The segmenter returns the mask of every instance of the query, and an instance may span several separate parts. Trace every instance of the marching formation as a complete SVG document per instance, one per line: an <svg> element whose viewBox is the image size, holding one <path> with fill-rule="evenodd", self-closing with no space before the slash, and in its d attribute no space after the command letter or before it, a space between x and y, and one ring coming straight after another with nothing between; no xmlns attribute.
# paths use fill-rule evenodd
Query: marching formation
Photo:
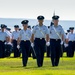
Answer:
<svg viewBox="0 0 75 75"><path fill-rule="evenodd" d="M72 57L74 56L75 44L75 38L74 27L70 27L68 31L67 29L67 33L65 33L61 25L59 25L59 16L55 15L52 18L52 20L51 25L47 27L47 26L43 24L45 17L43 16L39 16L37 17L38 23L38 24L32 27L28 25L29 21L27 20L23 20L21 23L23 27L23 29L21 29L20 30L19 25L14 25L14 30L15 31L11 32L11 29L6 26L5 24L1 24L0 35L0 58L10 57L11 53L15 54L14 55L14 58L19 57L21 56L22 53L22 58L23 67L26 67L27 66L28 58L32 56L34 60L35 58L37 62L37 66L40 67L44 66L43 65L43 63L45 52L46 54L46 56L51 58L52 67L58 66L59 64L60 57L63 57L63 53L66 52L67 57Z"/></svg>

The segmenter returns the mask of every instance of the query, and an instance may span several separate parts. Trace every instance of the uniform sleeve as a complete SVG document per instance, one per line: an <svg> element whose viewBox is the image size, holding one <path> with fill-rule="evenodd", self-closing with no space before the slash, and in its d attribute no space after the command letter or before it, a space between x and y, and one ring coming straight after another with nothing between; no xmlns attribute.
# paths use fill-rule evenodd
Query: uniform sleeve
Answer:
<svg viewBox="0 0 75 75"><path fill-rule="evenodd" d="M66 37L67 40L69 38L69 34L67 34Z"/></svg>
<svg viewBox="0 0 75 75"><path fill-rule="evenodd" d="M66 39L66 34L64 32L64 39Z"/></svg>
<svg viewBox="0 0 75 75"><path fill-rule="evenodd" d="M19 33L19 37L21 40L21 38L22 34L21 36L22 32L21 30Z"/></svg>
<svg viewBox="0 0 75 75"><path fill-rule="evenodd" d="M12 33L10 33L10 37L12 40Z"/></svg>
<svg viewBox="0 0 75 75"><path fill-rule="evenodd" d="M31 36L32 36L32 32L30 31Z"/></svg>
<svg viewBox="0 0 75 75"><path fill-rule="evenodd" d="M36 30L36 27L34 27L32 31L32 34L35 34Z"/></svg>
<svg viewBox="0 0 75 75"><path fill-rule="evenodd" d="M32 34L31 29L29 32L30 37L31 39Z"/></svg>
<svg viewBox="0 0 75 75"><path fill-rule="evenodd" d="M46 34L49 34L49 31L47 27L46 28Z"/></svg>
<svg viewBox="0 0 75 75"><path fill-rule="evenodd" d="M5 32L6 36L6 37L10 37L10 32L8 31Z"/></svg>
<svg viewBox="0 0 75 75"><path fill-rule="evenodd" d="M6 37L11 37L7 34L6 32Z"/></svg>
<svg viewBox="0 0 75 75"><path fill-rule="evenodd" d="M61 33L63 36L65 32L64 31L62 27L61 28Z"/></svg>
<svg viewBox="0 0 75 75"><path fill-rule="evenodd" d="M51 33L51 26L49 29L50 35Z"/></svg>
<svg viewBox="0 0 75 75"><path fill-rule="evenodd" d="M75 38L75 33L74 35L74 40Z"/></svg>
<svg viewBox="0 0 75 75"><path fill-rule="evenodd" d="M13 31L12 33L12 38L13 36Z"/></svg>

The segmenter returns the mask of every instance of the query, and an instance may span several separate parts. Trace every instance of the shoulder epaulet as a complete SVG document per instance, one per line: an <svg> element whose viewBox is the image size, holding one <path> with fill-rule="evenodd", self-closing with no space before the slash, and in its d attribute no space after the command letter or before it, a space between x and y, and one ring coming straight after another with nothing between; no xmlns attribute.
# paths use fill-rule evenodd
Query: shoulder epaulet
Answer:
<svg viewBox="0 0 75 75"><path fill-rule="evenodd" d="M49 27L51 27L55 26L53 25L51 26Z"/></svg>
<svg viewBox="0 0 75 75"><path fill-rule="evenodd" d="M60 28L63 28L61 27L63 26L59 25Z"/></svg>
<svg viewBox="0 0 75 75"><path fill-rule="evenodd" d="M39 26L37 25L35 26L33 27L35 27Z"/></svg>
<svg viewBox="0 0 75 75"><path fill-rule="evenodd" d="M15 32L14 30L13 32Z"/></svg>
<svg viewBox="0 0 75 75"><path fill-rule="evenodd" d="M43 25L43 27L48 27L45 25Z"/></svg>
<svg viewBox="0 0 75 75"><path fill-rule="evenodd" d="M23 30L20 30L21 33Z"/></svg>
<svg viewBox="0 0 75 75"><path fill-rule="evenodd" d="M62 27L60 24L59 27Z"/></svg>
<svg viewBox="0 0 75 75"><path fill-rule="evenodd" d="M38 26L37 24L36 26Z"/></svg>
<svg viewBox="0 0 75 75"><path fill-rule="evenodd" d="M42 25L45 26L46 28L46 25Z"/></svg>

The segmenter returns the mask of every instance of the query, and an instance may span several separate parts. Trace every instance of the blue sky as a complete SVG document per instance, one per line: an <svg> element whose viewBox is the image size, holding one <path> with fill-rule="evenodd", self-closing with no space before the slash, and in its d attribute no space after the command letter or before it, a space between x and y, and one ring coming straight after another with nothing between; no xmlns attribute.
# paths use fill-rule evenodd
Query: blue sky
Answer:
<svg viewBox="0 0 75 75"><path fill-rule="evenodd" d="M35 18L39 15L44 15L46 19L51 19L52 16L55 9L56 15L59 15L60 16L60 20L75 20L75 0L0 0L0 18L24 18L37 19Z"/></svg>

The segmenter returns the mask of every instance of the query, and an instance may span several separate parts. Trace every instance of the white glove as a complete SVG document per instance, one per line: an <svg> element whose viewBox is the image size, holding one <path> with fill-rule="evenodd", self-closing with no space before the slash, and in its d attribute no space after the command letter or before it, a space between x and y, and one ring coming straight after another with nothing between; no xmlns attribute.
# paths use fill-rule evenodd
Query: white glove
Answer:
<svg viewBox="0 0 75 75"><path fill-rule="evenodd" d="M12 45L11 42L6 42L3 44L7 45L5 44L9 45Z"/></svg>
<svg viewBox="0 0 75 75"><path fill-rule="evenodd" d="M31 46L34 47L34 43L31 43Z"/></svg>
<svg viewBox="0 0 75 75"><path fill-rule="evenodd" d="M63 45L63 41L62 40L60 44Z"/></svg>
<svg viewBox="0 0 75 75"><path fill-rule="evenodd" d="M48 42L47 41L46 46L50 46L50 42Z"/></svg>
<svg viewBox="0 0 75 75"><path fill-rule="evenodd" d="M68 47L68 44L64 44L65 48Z"/></svg>
<svg viewBox="0 0 75 75"><path fill-rule="evenodd" d="M11 45L11 42L7 43L7 44Z"/></svg>
<svg viewBox="0 0 75 75"><path fill-rule="evenodd" d="M4 44L6 45L8 43L5 42Z"/></svg>
<svg viewBox="0 0 75 75"><path fill-rule="evenodd" d="M18 44L17 46L18 50L20 47Z"/></svg>

